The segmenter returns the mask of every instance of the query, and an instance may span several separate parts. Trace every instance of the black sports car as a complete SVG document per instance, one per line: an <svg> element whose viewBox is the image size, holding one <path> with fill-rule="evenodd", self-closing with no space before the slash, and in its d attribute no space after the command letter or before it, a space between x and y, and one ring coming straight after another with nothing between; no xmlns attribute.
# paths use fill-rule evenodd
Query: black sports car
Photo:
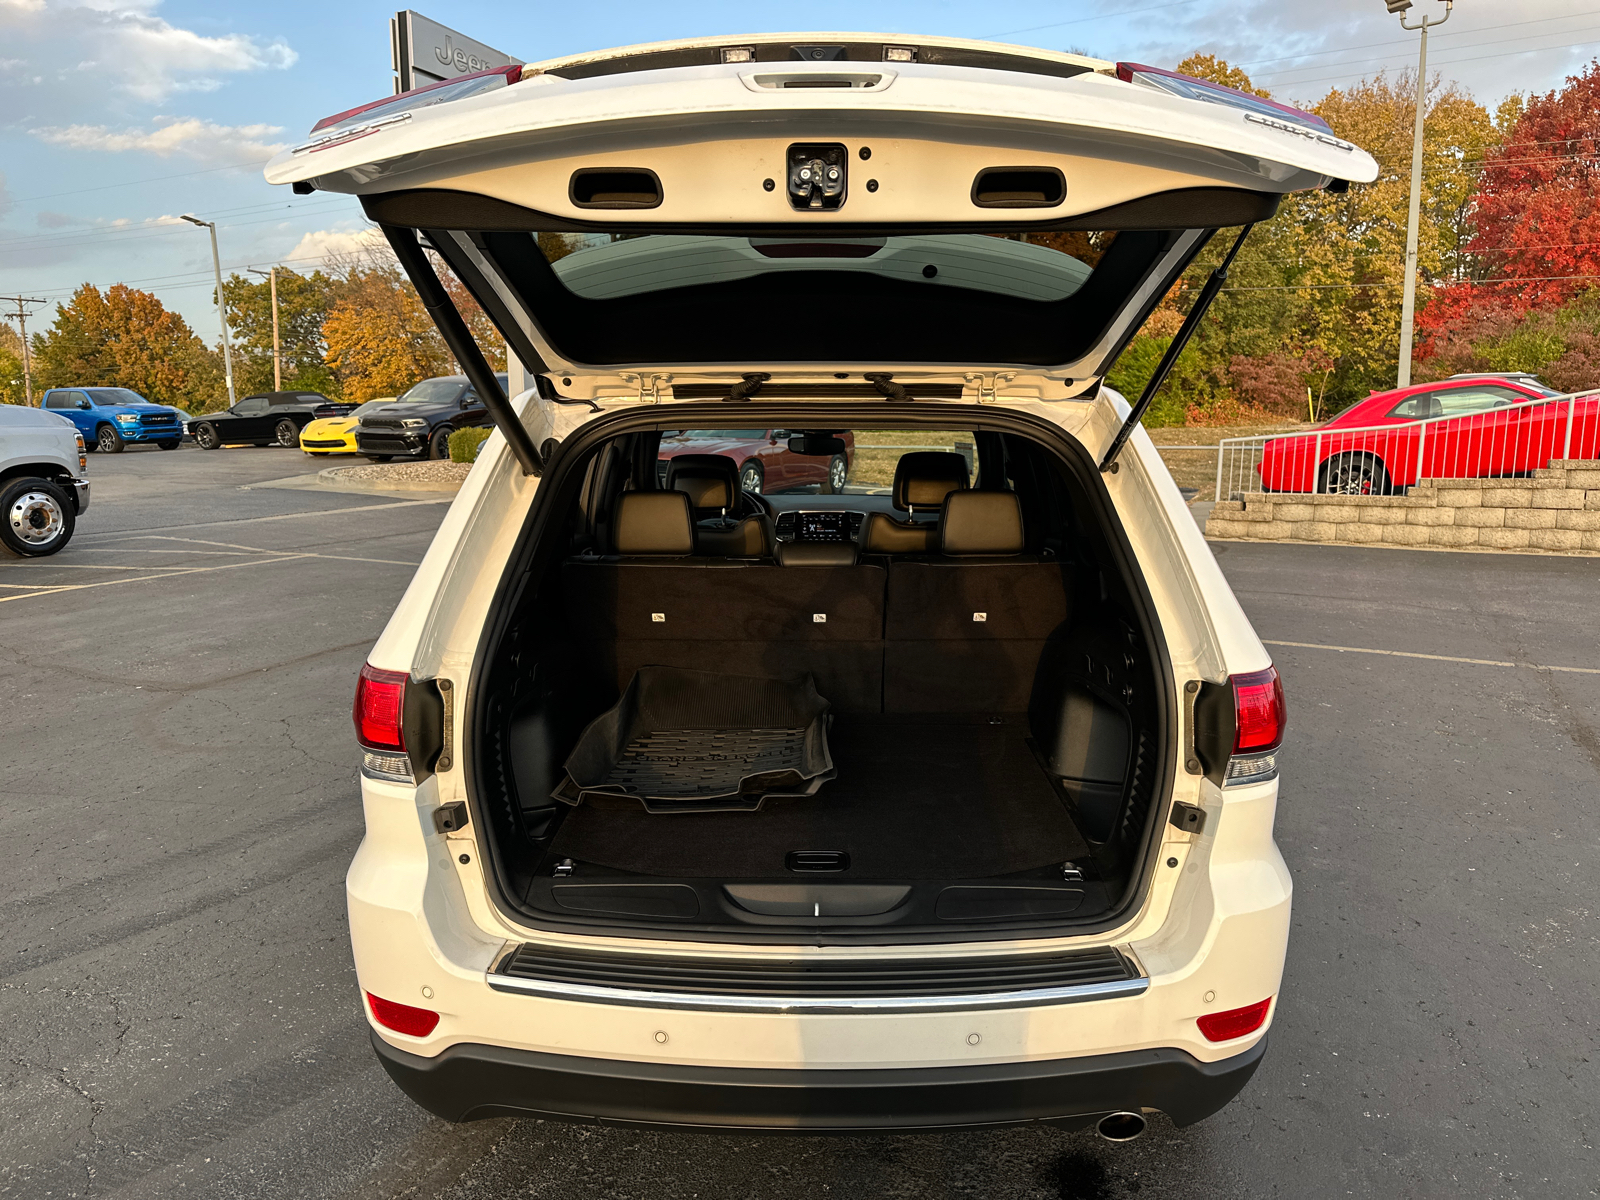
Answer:
<svg viewBox="0 0 1600 1200"><path fill-rule="evenodd" d="M332 401L317 392L284 391L252 395L240 400L227 410L190 419L185 428L201 448L209 450L235 444L298 446L300 430L312 420L345 415L357 407L353 404Z"/></svg>
<svg viewBox="0 0 1600 1200"><path fill-rule="evenodd" d="M386 462L395 457L448 458L448 435L458 428L493 425L481 400L464 375L430 378L413 386L392 403L363 411L356 432L357 449L374 462ZM509 385L506 373L496 374L502 391Z"/></svg>

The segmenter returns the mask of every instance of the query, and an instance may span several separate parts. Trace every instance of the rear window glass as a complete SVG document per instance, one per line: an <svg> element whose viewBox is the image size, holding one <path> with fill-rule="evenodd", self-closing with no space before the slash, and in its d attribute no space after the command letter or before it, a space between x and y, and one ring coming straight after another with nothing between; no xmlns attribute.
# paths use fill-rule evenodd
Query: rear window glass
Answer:
<svg viewBox="0 0 1600 1200"><path fill-rule="evenodd" d="M719 236L542 234L538 241L562 283L578 296L603 299L823 270L835 274L837 287L848 288L863 275L941 288L962 288L1044 302L1062 301L1082 288L1094 269L1085 258L1102 250L1078 234L1080 257L1068 252L1061 235L1020 234L1008 236L965 234L865 238L735 237Z"/></svg>
<svg viewBox="0 0 1600 1200"><path fill-rule="evenodd" d="M658 478L664 481L669 461L680 454L698 455L713 454L730 459L744 487L770 495L838 494L891 495L897 467L904 455L921 452L943 453L962 458L968 486L977 486L977 461L973 433L965 431L850 430L800 430L700 429L666 431L662 435L658 460ZM806 440L834 436L844 443L843 450L809 455Z"/></svg>
<svg viewBox="0 0 1600 1200"><path fill-rule="evenodd" d="M1012 231L864 236L850 234L714 235L505 231L472 235L483 253L559 353L572 362L594 365L700 363L992 363L1058 365L1087 354L1157 265L1176 273L1179 256L1166 257L1188 233L1176 230ZM477 269L446 241L440 251L469 279Z"/></svg>

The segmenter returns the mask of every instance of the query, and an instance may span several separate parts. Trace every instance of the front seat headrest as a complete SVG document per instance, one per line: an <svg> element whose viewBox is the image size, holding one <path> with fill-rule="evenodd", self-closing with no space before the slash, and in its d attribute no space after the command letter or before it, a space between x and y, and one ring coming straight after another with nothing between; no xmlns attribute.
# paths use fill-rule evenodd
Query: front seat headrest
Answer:
<svg viewBox="0 0 1600 1200"><path fill-rule="evenodd" d="M1011 556L1023 553L1025 542L1020 505L1016 493L996 491L961 491L952 493L946 498L940 522L942 554L949 556Z"/></svg>
<svg viewBox="0 0 1600 1200"><path fill-rule="evenodd" d="M666 489L684 492L689 496L691 507L698 509L733 509L738 492L738 465L732 458L721 455L698 454L675 456L667 461Z"/></svg>
<svg viewBox="0 0 1600 1200"><path fill-rule="evenodd" d="M948 493L969 488L969 473L966 459L959 453L943 451L919 451L902 455L896 466L891 499L896 509L912 512L938 512Z"/></svg>
<svg viewBox="0 0 1600 1200"><path fill-rule="evenodd" d="M688 495L678 491L625 492L619 499L615 515L613 540L616 553L623 555L688 557L694 550L693 526Z"/></svg>

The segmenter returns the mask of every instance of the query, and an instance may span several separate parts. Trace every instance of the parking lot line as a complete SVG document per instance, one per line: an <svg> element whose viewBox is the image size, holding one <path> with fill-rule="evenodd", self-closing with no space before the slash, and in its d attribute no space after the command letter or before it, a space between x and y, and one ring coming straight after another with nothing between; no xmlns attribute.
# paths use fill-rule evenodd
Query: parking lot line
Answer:
<svg viewBox="0 0 1600 1200"><path fill-rule="evenodd" d="M451 503L454 497L411 501L399 501L381 504L306 511L247 518L236 518L182 525L166 526L170 529L193 529L213 527L221 525L237 525L292 520L301 520L328 515L336 515ZM96 533L79 534L79 539L127 536L132 530L116 530Z"/></svg>
<svg viewBox="0 0 1600 1200"><path fill-rule="evenodd" d="M1264 640L1263 645L1352 653L1368 654L1464 664L1505 668L1519 667L1533 670L1600 675L1600 668L1565 666L1498 660L1490 660L1371 648L1284 641Z"/></svg>
<svg viewBox="0 0 1600 1200"><path fill-rule="evenodd" d="M247 562L237 562L208 567L164 568L155 568L151 574L107 580L84 584L38 585L38 590L10 596L0 596L0 604L23 599L74 591L125 585L160 579L208 573L238 568L290 561L296 558L312 557L308 555L286 555Z"/></svg>

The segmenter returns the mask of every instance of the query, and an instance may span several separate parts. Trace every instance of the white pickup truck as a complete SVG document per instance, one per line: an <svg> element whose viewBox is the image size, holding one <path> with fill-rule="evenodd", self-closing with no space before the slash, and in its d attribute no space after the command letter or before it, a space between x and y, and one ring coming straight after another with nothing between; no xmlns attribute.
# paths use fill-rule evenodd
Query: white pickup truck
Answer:
<svg viewBox="0 0 1600 1200"><path fill-rule="evenodd" d="M16 405L0 405L0 550L11 557L36 557L54 554L66 546L74 531L76 518L88 508L91 488L85 477L86 457L83 437L69 421L53 413Z"/></svg>

